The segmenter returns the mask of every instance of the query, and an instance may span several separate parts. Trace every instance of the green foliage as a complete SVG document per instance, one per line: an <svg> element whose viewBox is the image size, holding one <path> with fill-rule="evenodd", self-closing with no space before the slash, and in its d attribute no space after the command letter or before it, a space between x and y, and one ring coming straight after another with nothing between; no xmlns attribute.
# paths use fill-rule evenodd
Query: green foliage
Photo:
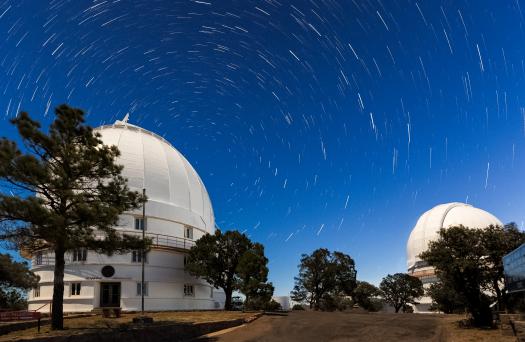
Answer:
<svg viewBox="0 0 525 342"><path fill-rule="evenodd" d="M267 302L264 308L265 311L277 311L282 310L281 304L272 299L268 302Z"/></svg>
<svg viewBox="0 0 525 342"><path fill-rule="evenodd" d="M264 254L264 246L258 243L251 243L250 248L243 254L236 269L237 279L237 289L246 296L245 306L255 309L263 309L271 300L274 290L272 283L267 283L268 269L267 265L268 261Z"/></svg>
<svg viewBox="0 0 525 342"><path fill-rule="evenodd" d="M372 298L370 301L370 305L368 309L367 310L372 312L376 312L382 310L385 304L385 301L381 298Z"/></svg>
<svg viewBox="0 0 525 342"><path fill-rule="evenodd" d="M27 307L27 302L23 292L37 286L39 278L32 272L28 268L28 264L25 262L19 262L13 261L10 255L6 254L0 254L0 308L4 309L19 310L23 309Z"/></svg>
<svg viewBox="0 0 525 342"><path fill-rule="evenodd" d="M347 296L350 296L353 292L357 284L356 279L356 275L355 262L350 256L340 252L334 251L332 255L332 262L334 270L334 274L335 288L336 293Z"/></svg>
<svg viewBox="0 0 525 342"><path fill-rule="evenodd" d="M15 262L9 254L0 254L0 287L8 287L17 288L25 290L35 287L38 283L39 278L34 273L29 270L27 262Z"/></svg>
<svg viewBox="0 0 525 342"><path fill-rule="evenodd" d="M421 258L426 261L431 265L435 267L437 276L449 287L454 290L462 301L464 301L468 311L472 314L475 325L490 325L492 320L490 312L488 296L484 293L483 288L487 283L483 262L481 260L486 252L481 244L481 230L477 229L471 229L460 226L446 229L441 229L438 240L430 243L428 250L421 254Z"/></svg>
<svg viewBox="0 0 525 342"><path fill-rule="evenodd" d="M402 309L404 313L413 313L414 311L413 307L409 305L404 305Z"/></svg>
<svg viewBox="0 0 525 342"><path fill-rule="evenodd" d="M264 310L269 304L272 300L272 296L274 291L274 286L270 283L260 283L255 287L250 287L250 297L247 296L244 305L246 309L253 310Z"/></svg>
<svg viewBox="0 0 525 342"><path fill-rule="evenodd" d="M507 305L512 305L508 296L504 283L503 256L525 243L525 233L520 231L515 223L509 223L502 227L494 226L490 226L480 232L480 242L485 257L481 260L485 262L483 266L485 276L487 280L487 285L495 294L497 300L500 305L500 309L505 309Z"/></svg>
<svg viewBox="0 0 525 342"><path fill-rule="evenodd" d="M299 302L308 301L312 309L319 310L333 310L337 309L340 298L351 294L356 284L356 277L355 264L352 258L344 253L338 252L332 253L326 249L322 248L316 250L310 255L303 254L300 261L299 268L299 274L295 279L295 285L291 293L292 300Z"/></svg>
<svg viewBox="0 0 525 342"><path fill-rule="evenodd" d="M496 226L490 226L484 229L471 229L461 226L441 230L439 240L430 243L428 250L420 257L434 267L447 296L455 302L459 302L463 304L471 315L475 325L484 326L491 324L491 314L489 306L491 299L485 292L489 291L494 294L500 305L500 309L507 307L511 309L513 296L508 296L504 287L502 257L525 242L525 233L521 232L513 222L502 227ZM438 291L433 294L438 304L443 303L443 298Z"/></svg>
<svg viewBox="0 0 525 342"><path fill-rule="evenodd" d="M304 311L305 309L303 305L299 304L295 304L294 306L293 304L292 310L295 311Z"/></svg>
<svg viewBox="0 0 525 342"><path fill-rule="evenodd" d="M453 313L460 313L465 312L465 304L462 297L451 287L449 283L438 282L430 285L430 286L427 290L427 295L432 298L432 302L431 310L435 310L443 312L448 314Z"/></svg>
<svg viewBox="0 0 525 342"><path fill-rule="evenodd" d="M378 302L373 300L378 298L377 297L381 295L381 291L375 286L367 282L363 281L358 281L355 289L352 296L355 302L361 307L366 310L371 311L378 311L382 308L382 304L378 310Z"/></svg>
<svg viewBox="0 0 525 342"><path fill-rule="evenodd" d="M146 199L141 194L128 189L126 180L121 176L122 166L115 164L115 158L119 156L118 148L103 145L99 135L89 126L84 124L84 112L61 104L55 111L56 116L47 133L42 130L39 123L31 119L27 113L22 112L12 122L17 128L24 145L24 151L20 150L16 143L5 138L0 139L0 221L4 223L0 239L10 241L29 253L44 249L53 251L55 256L54 283L52 311L52 329L63 329L64 255L67 251L82 247L108 254L146 247L139 238L121 235L114 229L122 212L139 208Z"/></svg>
<svg viewBox="0 0 525 342"><path fill-rule="evenodd" d="M423 285L420 279L417 278L404 273L397 273L393 275L387 275L380 284L380 289L385 302L393 306L396 313L402 308L408 304L417 304L416 299L422 296L424 293Z"/></svg>
<svg viewBox="0 0 525 342"><path fill-rule="evenodd" d="M0 288L0 309L5 309L17 311L18 310L26 310L28 306L27 299L24 293L18 289L12 288Z"/></svg>
<svg viewBox="0 0 525 342"><path fill-rule="evenodd" d="M273 285L266 283L268 271L267 265L268 260L264 255L264 248L261 244L251 242L246 236L237 231L228 231L223 234L220 230L216 230L214 235L207 234L199 239L194 247L190 249L186 265L186 269L190 274L204 279L213 286L217 288L223 288L226 296L225 309L232 310L232 292L237 289L246 295L248 304L258 306L264 301L268 302L273 294Z"/></svg>

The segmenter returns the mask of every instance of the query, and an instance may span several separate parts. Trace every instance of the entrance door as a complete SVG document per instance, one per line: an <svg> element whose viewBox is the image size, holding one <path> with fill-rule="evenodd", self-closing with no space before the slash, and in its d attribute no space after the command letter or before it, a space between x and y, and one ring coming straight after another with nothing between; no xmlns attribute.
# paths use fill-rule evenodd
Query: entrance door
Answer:
<svg viewBox="0 0 525 342"><path fill-rule="evenodd" d="M120 307L120 297L121 283L101 283L101 287L100 306L103 307Z"/></svg>

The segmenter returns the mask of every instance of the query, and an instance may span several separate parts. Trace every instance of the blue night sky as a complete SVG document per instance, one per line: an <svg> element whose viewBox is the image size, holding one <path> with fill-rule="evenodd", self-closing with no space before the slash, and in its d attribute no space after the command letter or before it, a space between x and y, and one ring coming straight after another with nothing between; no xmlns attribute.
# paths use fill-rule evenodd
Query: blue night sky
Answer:
<svg viewBox="0 0 525 342"><path fill-rule="evenodd" d="M210 193L218 225L223 229L238 229L265 245L270 262L270 279L276 286L276 294L286 295L292 287L300 256L322 246L350 254L356 260L359 279L377 283L388 273L405 272L405 244L412 228L420 214L438 203L465 201L495 214L503 222L515 221L523 229L525 210L525 2L513 1L334 1L330 0L276 1L220 0L152 1L82 1L0 0L0 134L15 139L16 135L8 120L24 109L48 126L56 105L66 103L85 109L91 126L114 122L130 112L130 122L156 132L172 142L196 168Z"/></svg>

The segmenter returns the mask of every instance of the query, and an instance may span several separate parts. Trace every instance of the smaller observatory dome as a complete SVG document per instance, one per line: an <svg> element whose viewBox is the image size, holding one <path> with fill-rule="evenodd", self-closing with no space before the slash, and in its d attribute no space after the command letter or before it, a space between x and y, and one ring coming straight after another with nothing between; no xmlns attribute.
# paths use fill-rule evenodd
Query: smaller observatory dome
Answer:
<svg viewBox="0 0 525 342"><path fill-rule="evenodd" d="M439 238L439 229L462 225L469 228L485 228L491 225L502 225L501 221L493 215L488 212L464 203L455 202L438 205L424 213L418 220L409 237L407 244L407 266L408 270L414 269L417 262L422 260L417 256L427 249L430 241L434 241Z"/></svg>
<svg viewBox="0 0 525 342"><path fill-rule="evenodd" d="M149 216L198 228L209 233L213 233L215 229L214 214L209 196L203 183L196 171L181 153L163 138L154 133L123 121L117 121L112 125L98 127L94 131L100 133L102 142L107 145L115 145L120 150L121 154L116 162L124 166L122 173L128 180L129 189L141 192L144 187L148 198L146 209Z"/></svg>

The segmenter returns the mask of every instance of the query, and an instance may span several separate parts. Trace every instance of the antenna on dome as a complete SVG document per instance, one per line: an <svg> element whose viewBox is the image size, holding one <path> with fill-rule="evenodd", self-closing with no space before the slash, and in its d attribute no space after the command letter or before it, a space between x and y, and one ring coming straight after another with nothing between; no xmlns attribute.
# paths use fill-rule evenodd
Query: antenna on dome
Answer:
<svg viewBox="0 0 525 342"><path fill-rule="evenodd" d="M126 123L124 124L128 123L129 118L129 114L128 112L122 120L122 123Z"/></svg>

